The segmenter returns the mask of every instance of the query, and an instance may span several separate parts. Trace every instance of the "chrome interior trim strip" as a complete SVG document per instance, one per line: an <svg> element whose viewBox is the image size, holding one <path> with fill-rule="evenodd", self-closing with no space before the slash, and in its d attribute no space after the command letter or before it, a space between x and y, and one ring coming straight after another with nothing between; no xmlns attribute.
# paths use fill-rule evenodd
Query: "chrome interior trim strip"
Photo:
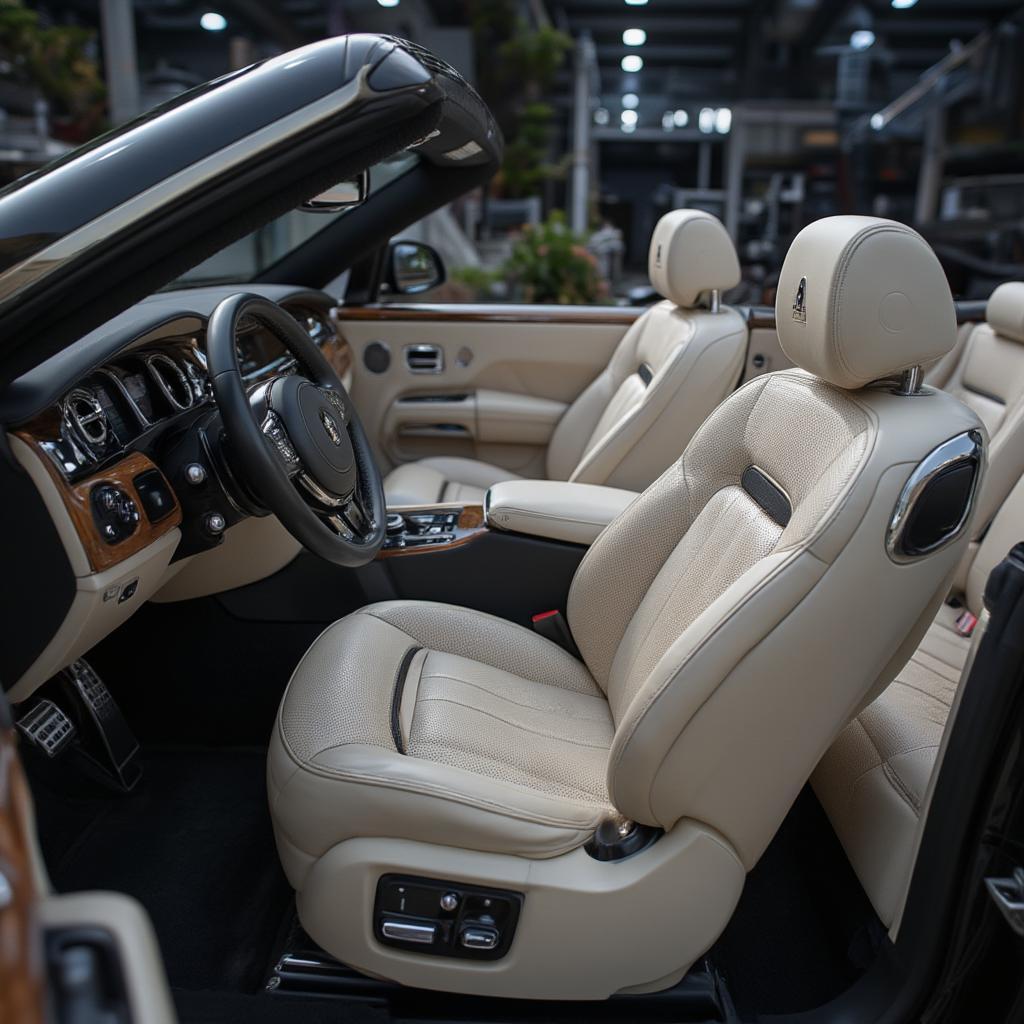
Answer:
<svg viewBox="0 0 1024 1024"><path fill-rule="evenodd" d="M891 559L898 563L905 564L939 551L955 541L963 533L974 507L985 467L983 436L978 430L971 430L958 435L938 446L922 460L909 477L898 498L886 534L886 549ZM903 535L916 503L930 482L939 474L956 463L972 461L978 465L961 519L941 540L926 550L913 554L906 553L902 547Z"/></svg>

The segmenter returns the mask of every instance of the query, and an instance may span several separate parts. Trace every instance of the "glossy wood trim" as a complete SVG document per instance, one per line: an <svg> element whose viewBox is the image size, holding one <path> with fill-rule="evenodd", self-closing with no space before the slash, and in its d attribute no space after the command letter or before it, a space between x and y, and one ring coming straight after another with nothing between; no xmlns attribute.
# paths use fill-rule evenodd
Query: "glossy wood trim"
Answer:
<svg viewBox="0 0 1024 1024"><path fill-rule="evenodd" d="M421 506L405 506L389 507L388 512L400 512L404 514L419 514L437 513L450 510L462 509L455 531L455 537L450 543L399 549L380 549L377 559L441 554L470 543L488 532L483 506L479 505L468 505L457 502Z"/></svg>
<svg viewBox="0 0 1024 1024"><path fill-rule="evenodd" d="M339 379L344 380L345 376L351 371L353 363L353 354L350 344L339 336L335 335L326 341L321 350Z"/></svg>
<svg viewBox="0 0 1024 1024"><path fill-rule="evenodd" d="M629 326L646 311L640 307L609 307L508 306L467 305L463 308L455 304L436 305L428 304L376 304L363 306L342 307L337 310L337 318L341 327L346 322L394 322L398 321L548 324L612 325Z"/></svg>
<svg viewBox="0 0 1024 1024"><path fill-rule="evenodd" d="M93 571L98 572L108 569L140 551L180 524L182 520L181 506L175 494L176 508L156 524L149 522L133 479L145 471L158 468L146 455L137 452L131 453L104 470L76 483L69 483L39 444L34 434L19 430L16 435L32 447L53 480L71 519ZM93 487L101 483L113 485L128 494L139 508L140 520L134 534L112 546L102 539L93 518L90 497ZM172 494L173 490L163 478Z"/></svg>
<svg viewBox="0 0 1024 1024"><path fill-rule="evenodd" d="M44 961L41 932L36 919L36 903L40 897L33 868L33 837L28 788L17 754L13 729L1 729L0 734L0 872L10 891L10 899L0 906L0 1020L30 1024L42 1024L45 1018Z"/></svg>

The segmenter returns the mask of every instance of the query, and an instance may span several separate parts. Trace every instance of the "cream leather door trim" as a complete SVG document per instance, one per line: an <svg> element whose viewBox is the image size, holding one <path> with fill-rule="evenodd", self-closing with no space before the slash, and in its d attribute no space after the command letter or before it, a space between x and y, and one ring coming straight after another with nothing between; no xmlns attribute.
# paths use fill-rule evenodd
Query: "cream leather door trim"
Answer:
<svg viewBox="0 0 1024 1024"><path fill-rule="evenodd" d="M394 319L346 319L344 308L339 311L339 328L354 350L352 395L384 472L396 465L395 451L405 459L442 455L470 457L495 464L521 475L544 476L544 443L511 444L502 440L423 438L399 442L389 413L403 395L432 393L441 395L487 391L568 404L603 370L632 320L588 322L485 321L460 318L460 308L451 306L451 320L438 319L444 313L435 306L420 320L406 311ZM438 344L444 352L444 372L428 377L410 373L401 357L405 344ZM362 353L373 341L385 342L392 356L388 370L376 375L365 367ZM501 427L495 426L493 436L501 436Z"/></svg>

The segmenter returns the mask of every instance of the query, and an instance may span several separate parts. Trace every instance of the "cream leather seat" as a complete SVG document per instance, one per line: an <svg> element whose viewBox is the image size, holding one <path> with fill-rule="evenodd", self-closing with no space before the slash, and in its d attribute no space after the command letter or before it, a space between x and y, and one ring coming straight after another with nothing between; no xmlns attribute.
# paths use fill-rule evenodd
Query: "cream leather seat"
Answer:
<svg viewBox="0 0 1024 1024"><path fill-rule="evenodd" d="M993 292L986 307L986 322L975 327L968 336L961 352L953 365L944 367L942 361L926 375L926 380L956 396L978 414L989 432L988 466L978 505L974 531L975 537L987 526L1024 470L1024 282L1009 282L998 286Z"/></svg>
<svg viewBox="0 0 1024 1024"><path fill-rule="evenodd" d="M292 675L271 741L267 778L277 843L305 929L330 953L367 972L434 989L536 998L602 998L622 989L671 986L712 943L731 916L744 882L820 757L852 715L888 684L935 614L963 551L980 452L979 419L951 395L905 398L886 377L940 356L955 342L955 314L942 270L922 238L902 224L844 216L814 223L797 237L782 269L778 314L782 344L799 369L758 376L717 407L675 463L600 535L579 567L566 612L582 661L520 626L461 608L420 602L373 604L327 628ZM590 855L588 839L608 819L628 834L631 821L663 834L643 850L611 864ZM491 922L502 943L492 960L471 959L463 914L489 900L507 908L521 898L521 910ZM963 471L957 500L933 481Z"/></svg>
<svg viewBox="0 0 1024 1024"><path fill-rule="evenodd" d="M880 920L887 926L894 925L906 896L941 747L974 642L980 634L968 635L956 624L965 611L981 619L985 584L991 571L1024 536L1024 480L1020 479L995 517L968 569L966 590L957 596L957 607L944 604L916 650L891 685L841 732L811 777L815 789Z"/></svg>
<svg viewBox="0 0 1024 1024"><path fill-rule="evenodd" d="M745 359L747 334L743 316L726 306L713 313L703 304L709 292L732 288L741 277L735 248L720 221L698 210L676 210L661 218L652 236L649 258L650 282L666 299L646 311L622 338L605 370L575 400L557 424L546 455L546 478L642 490L673 462L708 414L735 388ZM480 502L492 484L520 477L505 468L466 458L436 457L398 466L385 478L385 495L390 506L452 501Z"/></svg>

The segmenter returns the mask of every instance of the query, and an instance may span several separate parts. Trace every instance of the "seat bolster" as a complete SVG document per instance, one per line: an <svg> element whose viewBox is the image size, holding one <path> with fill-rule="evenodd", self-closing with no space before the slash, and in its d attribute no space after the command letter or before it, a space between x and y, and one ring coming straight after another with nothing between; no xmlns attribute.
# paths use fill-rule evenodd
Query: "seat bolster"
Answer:
<svg viewBox="0 0 1024 1024"><path fill-rule="evenodd" d="M522 478L514 472L482 461L457 457L431 457L398 466L388 474L384 482L385 493L388 506L433 504L442 501L454 501L481 503L488 488L501 481Z"/></svg>
<svg viewBox="0 0 1024 1024"><path fill-rule="evenodd" d="M412 839L440 845L537 858L552 857L577 847L588 839L608 809L595 804L583 804L515 786L435 762L405 756L379 747L350 743L321 752L309 761L300 764L286 747L278 727L271 740L268 767L269 798L281 857L292 886L300 890L310 863L346 839L370 836Z"/></svg>

